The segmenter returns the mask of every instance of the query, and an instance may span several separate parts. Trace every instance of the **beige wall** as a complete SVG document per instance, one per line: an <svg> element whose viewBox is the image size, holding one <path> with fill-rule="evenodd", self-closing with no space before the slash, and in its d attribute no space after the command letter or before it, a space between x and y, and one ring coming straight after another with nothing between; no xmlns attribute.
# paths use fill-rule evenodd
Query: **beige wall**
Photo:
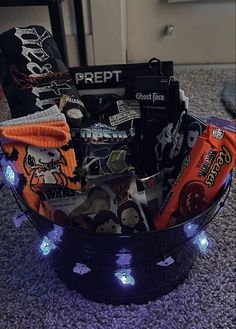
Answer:
<svg viewBox="0 0 236 329"><path fill-rule="evenodd" d="M163 59L168 59L173 60L177 63L231 63L235 62L235 4L234 0L213 0L188 3L181 3L171 4L166 0L127 0L127 58L129 62L134 62L145 61L154 56ZM174 24L174 32L172 36L167 36L163 33L167 24Z"/></svg>
<svg viewBox="0 0 236 329"><path fill-rule="evenodd" d="M195 2L170 4L167 0L83 0L86 4L90 4L88 13L89 17L85 18L85 22L89 20L89 27L85 27L87 44L88 62L92 64L121 63L127 62L142 62L154 57L173 60L177 63L235 63L235 0L204 0ZM48 12L46 7L0 7L0 33L13 26L26 26L32 24L43 25L50 30L50 24ZM75 23L72 0L63 0L63 9L68 48L70 66L75 66L79 64L78 57ZM167 24L174 24L174 32L172 36L165 36L163 32Z"/></svg>

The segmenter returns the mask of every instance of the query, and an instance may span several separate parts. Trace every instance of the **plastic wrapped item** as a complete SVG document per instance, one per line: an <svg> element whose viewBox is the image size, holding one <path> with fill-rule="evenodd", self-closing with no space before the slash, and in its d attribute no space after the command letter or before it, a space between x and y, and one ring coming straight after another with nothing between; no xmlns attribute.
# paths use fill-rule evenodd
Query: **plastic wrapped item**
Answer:
<svg viewBox="0 0 236 329"><path fill-rule="evenodd" d="M41 201L41 205L39 213L50 219L56 223L77 227L79 228L102 233L135 233L148 231L149 227L140 202L137 197L137 192L136 177L129 175L120 175L116 176L105 176L85 186L81 190L77 191L71 190L63 186L48 184L38 186L39 193Z"/></svg>
<svg viewBox="0 0 236 329"><path fill-rule="evenodd" d="M79 135L79 142L76 144L80 146L79 152L82 159L82 164L81 169L87 179L93 179L99 176L107 174L120 174L131 171L133 168L131 164L132 160L130 147L134 134L133 130L119 130L113 127L100 123L96 123L91 126L86 128L83 128L78 131Z"/></svg>
<svg viewBox="0 0 236 329"><path fill-rule="evenodd" d="M189 155L186 159L184 164L175 183L165 201L160 213L154 217L154 223L157 230L185 221L198 215L208 208L211 204L222 186L228 175L235 165L236 151L235 136L236 130L236 126L235 122L231 122L213 117L208 120L206 128L197 140Z"/></svg>
<svg viewBox="0 0 236 329"><path fill-rule="evenodd" d="M147 177L139 179L138 177L136 181L138 194L133 196L135 198L137 197L140 202L145 209L147 213L149 218L150 218L155 214L157 213L161 206L163 201L163 174L160 172L154 175Z"/></svg>

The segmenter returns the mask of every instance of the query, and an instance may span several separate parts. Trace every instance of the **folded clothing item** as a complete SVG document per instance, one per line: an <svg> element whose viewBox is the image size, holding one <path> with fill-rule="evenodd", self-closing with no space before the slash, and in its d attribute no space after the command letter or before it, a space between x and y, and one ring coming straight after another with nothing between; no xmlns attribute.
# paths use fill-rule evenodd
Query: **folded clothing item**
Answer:
<svg viewBox="0 0 236 329"><path fill-rule="evenodd" d="M137 76L130 83L126 91L126 95L127 99L132 99L139 102L141 113L141 120L136 121L135 127L136 131L136 141L135 145L136 155L136 171L143 177L152 175L161 170L167 170L173 167L176 161L175 157L179 154L180 150L179 145L181 142L181 126L183 118L187 114L188 100L183 91L179 89L179 83L170 76Z"/></svg>
<svg viewBox="0 0 236 329"><path fill-rule="evenodd" d="M55 104L59 105L61 95L64 94L79 98L78 92L70 75L68 70L63 62L57 46L51 34L44 27L34 25L29 27L19 28L12 28L0 35L0 48L1 52L0 61L0 77L10 108L12 118L16 118L39 111L44 110Z"/></svg>
<svg viewBox="0 0 236 329"><path fill-rule="evenodd" d="M17 191L23 198L27 202L29 206L35 210L39 210L39 201L37 192L34 187L35 185L48 183L55 184L61 184L72 189L76 189L80 188L79 176L77 174L77 167L74 150L72 146L69 126L67 124L64 115L60 113L58 109L54 108L45 111L48 115L50 111L52 115L47 118L51 121L45 121L45 115L44 111L25 118L11 120L1 123L0 130L0 140L2 152L1 166L7 180L10 184L14 185Z"/></svg>

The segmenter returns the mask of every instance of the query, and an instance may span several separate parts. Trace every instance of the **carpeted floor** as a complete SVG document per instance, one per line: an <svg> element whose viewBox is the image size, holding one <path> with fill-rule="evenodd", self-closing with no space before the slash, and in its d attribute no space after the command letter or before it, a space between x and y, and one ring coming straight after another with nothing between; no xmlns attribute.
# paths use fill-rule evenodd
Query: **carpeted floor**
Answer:
<svg viewBox="0 0 236 329"><path fill-rule="evenodd" d="M59 329L63 328L94 329L127 329L131 328L146 329L232 329L236 327L233 321L235 315L235 211L233 207L235 202L235 185L231 191L225 209L211 223L207 230L211 245L207 253L198 257L187 280L174 291L158 300L144 305L115 306L94 303L86 300L77 293L67 289L54 274L49 258L39 255L39 242L37 234L29 224L25 223L22 228L17 229L13 226L12 219L14 213L17 208L12 196L5 188L0 193L1 198L0 210L0 329ZM235 71L228 69L195 69L177 70L176 76L179 80L181 86L190 98L190 111L197 113L201 118L212 114L227 118L230 118L220 101L220 96L224 80L233 78ZM7 114L1 115L1 119L6 118Z"/></svg>
<svg viewBox="0 0 236 329"><path fill-rule="evenodd" d="M231 115L234 118L236 118L236 77L233 79L229 80L225 82L224 87L222 91L221 98L221 100L224 105L226 109Z"/></svg>

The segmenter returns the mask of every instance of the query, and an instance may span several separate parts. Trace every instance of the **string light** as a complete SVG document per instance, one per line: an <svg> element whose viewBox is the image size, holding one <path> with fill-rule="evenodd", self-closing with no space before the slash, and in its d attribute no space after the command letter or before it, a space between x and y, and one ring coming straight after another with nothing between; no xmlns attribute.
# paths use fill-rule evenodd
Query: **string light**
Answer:
<svg viewBox="0 0 236 329"><path fill-rule="evenodd" d="M209 244L208 240L204 231L201 232L201 233L197 235L193 242L195 244L198 246L201 252L206 252L207 249Z"/></svg>
<svg viewBox="0 0 236 329"><path fill-rule="evenodd" d="M91 272L91 268L89 268L86 264L82 263L76 263L76 264L73 269L73 272L80 275L83 275L88 273Z"/></svg>
<svg viewBox="0 0 236 329"><path fill-rule="evenodd" d="M131 269L122 269L122 270L115 273L115 276L123 283L121 284L128 285L134 285L135 283L135 281L132 275L131 274Z"/></svg>
<svg viewBox="0 0 236 329"><path fill-rule="evenodd" d="M187 237L188 238L192 236L197 230L198 229L198 225L192 223L188 223L184 225L184 231Z"/></svg>
<svg viewBox="0 0 236 329"><path fill-rule="evenodd" d="M5 177L8 182L12 185L14 185L15 181L15 173L11 167L10 165L7 165L5 169Z"/></svg>
<svg viewBox="0 0 236 329"><path fill-rule="evenodd" d="M63 228L57 225L54 225L54 229L48 233L48 236L51 241L55 243L60 243L61 241L62 236L64 231Z"/></svg>
<svg viewBox="0 0 236 329"><path fill-rule="evenodd" d="M51 252L50 251L55 249L56 247L54 243L49 239L48 238L47 236L44 236L43 240L40 246L41 252L42 250L43 255L47 255Z"/></svg>
<svg viewBox="0 0 236 329"><path fill-rule="evenodd" d="M17 210L13 218L13 222L16 228L17 228L21 227L22 223L28 220L27 219L27 218L24 212L20 212L19 214L19 210Z"/></svg>

